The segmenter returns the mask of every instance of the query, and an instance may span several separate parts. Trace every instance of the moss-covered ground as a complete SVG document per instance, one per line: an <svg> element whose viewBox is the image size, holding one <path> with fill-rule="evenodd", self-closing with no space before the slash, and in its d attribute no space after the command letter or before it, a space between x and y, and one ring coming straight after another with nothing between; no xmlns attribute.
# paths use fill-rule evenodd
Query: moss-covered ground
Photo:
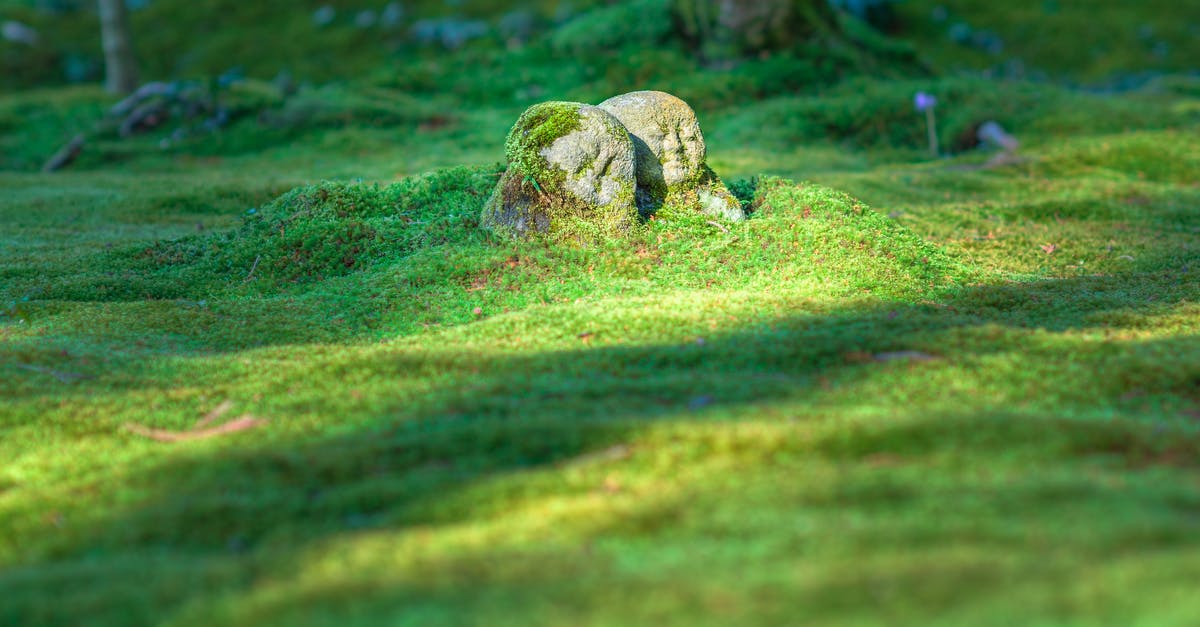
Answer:
<svg viewBox="0 0 1200 627"><path fill-rule="evenodd" d="M850 78L815 89L755 90L770 58L731 70L693 68L668 47L642 49L599 69L543 43L516 50L468 49L309 91L304 125L279 128L248 117L219 133L160 149L168 129L131 139L97 136L74 166L49 176L34 171L69 136L92 127L112 100L93 87L51 87L0 96L0 625L470 625L474 624L1197 625L1200 614L1200 82L1185 73L1167 73L1115 94L1055 83L942 76L900 80ZM499 174L505 133L528 103L549 98L592 102L639 87L672 90L696 102L713 167L750 207L747 222L720 225L666 208L629 237L586 247L507 241L478 228L479 214ZM912 93L934 92L945 139L983 119L998 119L1023 142L1017 160L997 165L986 151L929 159ZM1051 39L1028 35L1023 51L1058 73ZM1097 25L1126 28L1125 3L1097 3ZM244 428L201 440L159 441L237 419ZM930 59L959 59L939 31L919 41ZM984 21L991 3L943 2ZM1054 19L1080 19L1078 3L1063 2ZM906 15L925 15L934 3L902 3ZM1079 83L1114 68L1086 66ZM1018 20L992 15L998 34Z"/></svg>

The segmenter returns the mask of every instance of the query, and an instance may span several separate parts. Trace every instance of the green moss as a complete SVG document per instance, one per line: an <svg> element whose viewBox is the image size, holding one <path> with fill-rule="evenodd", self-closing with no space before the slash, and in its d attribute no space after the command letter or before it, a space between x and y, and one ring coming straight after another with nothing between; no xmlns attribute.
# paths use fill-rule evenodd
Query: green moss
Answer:
<svg viewBox="0 0 1200 627"><path fill-rule="evenodd" d="M495 168L455 168L385 186L329 182L297 188L264 205L244 213L241 225L229 231L200 234L95 254L84 267L109 269L105 272L83 271L40 286L33 293L41 298L111 301L145 298L203 298L233 290L249 289L259 293L273 293L297 285L349 275L377 265L397 262L423 250L472 240L484 196L493 183Z"/></svg>
<svg viewBox="0 0 1200 627"><path fill-rule="evenodd" d="M530 233L545 233L550 229L556 212L580 213L582 208L558 206L570 197L561 191L566 173L549 165L541 152L559 138L579 129L581 124L580 104L567 102L547 102L532 106L523 113L508 133L505 144L507 167L484 208L480 223L486 228L499 231L513 230L513 235L524 236Z"/></svg>
<svg viewBox="0 0 1200 627"><path fill-rule="evenodd" d="M151 140L54 176L0 172L0 625L403 624L748 624L1197 624L1200 337L1196 96L1187 77L1104 97L1044 83L993 83L953 78L895 83L860 80L832 90L807 83L778 101L756 102L758 78L701 68L675 52L633 50L623 65L585 64L532 47L516 52L444 54L423 85L464 122L435 130L356 119L263 150L199 159L158 152ZM753 215L734 225L668 206L622 237L580 245L493 237L477 227L479 210L502 168L463 168L392 182L440 164L495 162L511 123L539 89L588 102L647 85L670 90L687 83L718 109L705 116L710 158L722 174L755 178L729 185ZM1182 3L1034 3L1026 7L976 0L910 0L897 4L916 27L936 4L1000 15L1030 36L1004 39L1032 68L1036 50L1087 42L1063 57L1103 51L1089 67L1135 67L1147 50L1129 24L1186 25ZM110 100L93 88L0 96L1 160L37 164L35 142L51 147ZM928 160L911 94L937 92L944 135L981 114L999 119L1022 140L1021 163L985 167L986 153ZM171 444L139 435L138 426L186 433L227 400L233 406L213 423L253 415L259 427ZM1195 42L1158 29L1184 64ZM1040 16L1058 5L1090 30Z"/></svg>
<svg viewBox="0 0 1200 627"><path fill-rule="evenodd" d="M505 155L510 168L528 178L538 186L545 185L554 188L561 184L563 175L555 168L551 168L540 153L556 140L579 129L581 125L580 103L564 102L548 102L535 105L526 110L510 130L505 143Z"/></svg>
<svg viewBox="0 0 1200 627"><path fill-rule="evenodd" d="M634 201L634 185L630 184L623 188L609 205L596 208L576 199L574 195L536 188L530 179L510 167L502 176L484 208L480 225L504 236L523 239L533 239L554 244L567 243L582 246L602 244L627 236L637 223Z"/></svg>
<svg viewBox="0 0 1200 627"><path fill-rule="evenodd" d="M541 153L555 141L581 128L581 103L548 102L532 106L520 117L509 133L505 144L508 167L484 208L481 223L484 227L510 236L525 237L536 236L552 242L572 242L578 244L591 244L623 236L634 224L636 219L633 188L622 190L614 201L600 207L591 206L564 187L568 174L548 163Z"/></svg>
<svg viewBox="0 0 1200 627"><path fill-rule="evenodd" d="M348 273L265 287L237 272L230 287L175 301L38 295L17 303L33 282L0 281L0 390L3 394L0 487L0 615L22 624L156 625L166 615L183 624L444 622L489 615L524 623L560 622L567 606L575 623L662 622L699 625L713 615L694 603L720 584L723 609L745 624L778 624L803 614L820 623L874 622L885 609L927 623L954 607L958 616L1104 624L1116 616L1158 623L1192 611L1194 459L1200 448L1192 423L1197 376L1197 286L1183 266L1194 262L1195 192L1167 167L1146 182L1122 151L1095 151L1097 160L1072 169L1073 155L1091 154L1098 137L1030 151L1055 177L1025 167L968 172L922 163L819 175L874 201L879 210L826 186L759 177L753 191L754 219L720 229L693 213L667 209L625 240L585 248L483 238L470 221L496 170L455 170L383 187L329 184L297 190L262 208L264 226L362 222L384 234L426 228L440 245L377 258ZM79 215L125 215L121 202L93 193L74 207L66 191L38 214L17 201L44 191L44 179L6 177L0 272L30 264L48 285L129 273L129 256L89 257L33 226L39 219L132 249L144 231L78 229ZM208 440L168 444L133 435L126 423L184 432L226 399L264 426ZM230 223L232 248L272 249L276 236ZM799 572L811 572L794 607L762 603ZM863 610L858 590L882 581L906 594ZM595 603L607 593L633 600L646 580L669 592L651 602ZM1184 150L1191 136L1161 132L1130 141ZM160 204L164 213L217 202L199 188L180 190L206 202ZM1076 591L1099 591L1101 602L1063 613ZM995 577L1028 582L995 601ZM188 278L219 285L227 277L215 268ZM1048 237L1063 247L1055 257L1035 248ZM204 264L186 252L163 268ZM1084 256L1096 268L1070 270Z"/></svg>
<svg viewBox="0 0 1200 627"><path fill-rule="evenodd" d="M1142 82L1148 74L1164 72L1182 73L1195 70L1194 59L1200 57L1200 41L1194 29L1200 21L1200 6L1168 0L1145 0L1134 4L1120 0L1097 0L1080 4L1058 0L1005 5L978 0L908 0L894 3L909 40L916 41L923 55L945 74L961 71L987 71L997 75L1069 77L1073 81L1130 86ZM976 33L990 34L1003 45L998 51L974 44ZM956 24L967 26L965 42L959 44L950 36ZM947 18L942 21L929 19L934 7L941 7Z"/></svg>
<svg viewBox="0 0 1200 627"><path fill-rule="evenodd" d="M682 182L668 186L661 180L651 181L649 185L641 184L639 190L640 196L639 209L646 215L652 214L666 206L698 212L715 217L728 217L736 212L743 204L730 191L710 167L703 165ZM709 206L712 202L720 202L726 207L719 211Z"/></svg>
<svg viewBox="0 0 1200 627"><path fill-rule="evenodd" d="M998 122L1024 142L1039 142L1050 138L1119 131L1131 128L1162 128L1196 121L1196 112L1178 106L1172 100L1151 93L1137 94L1123 98L1025 82L1006 82L975 79L947 78L927 81L881 81L853 80L819 95L778 98L752 104L731 113L723 126L708 135L712 143L735 143L761 141L774 148L784 148L800 143L832 140L849 148L902 149L918 151L927 146L925 120L913 110L912 96L919 91L931 92L940 100L936 112L943 152L953 151L956 139L972 126L989 119Z"/></svg>

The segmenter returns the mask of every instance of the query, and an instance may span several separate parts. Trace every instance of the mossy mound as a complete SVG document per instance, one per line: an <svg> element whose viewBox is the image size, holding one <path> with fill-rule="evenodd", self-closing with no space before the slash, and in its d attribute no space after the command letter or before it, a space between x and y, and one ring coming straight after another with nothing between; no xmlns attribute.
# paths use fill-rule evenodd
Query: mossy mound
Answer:
<svg viewBox="0 0 1200 627"><path fill-rule="evenodd" d="M568 240L582 243L616 236L636 225L635 186L635 150L631 138L619 121L601 109L580 103L548 102L532 106L520 117L509 133L506 143L507 168L483 211L482 225L495 231L520 237L538 234L553 240Z"/></svg>
<svg viewBox="0 0 1200 627"><path fill-rule="evenodd" d="M916 233L849 194L821 185L773 177L757 178L750 207L753 218L745 223L752 234L748 239L745 263L761 272L768 285L787 276L821 285L824 290L870 293L874 295L892 297L946 289L974 280L977 270ZM767 256L775 257L772 263L762 263Z"/></svg>
<svg viewBox="0 0 1200 627"><path fill-rule="evenodd" d="M143 299L202 297L230 290L277 291L295 285L342 276L382 263L397 262L418 251L445 244L461 244L482 237L478 229L478 212L494 180L495 168L458 167L404 180L387 186L329 182L298 188L259 208L248 210L240 227L230 231L190 236L103 254L69 276L56 280L39 296L58 299L112 301Z"/></svg>
<svg viewBox="0 0 1200 627"><path fill-rule="evenodd" d="M869 295L883 298L926 297L976 279L977 271L970 265L853 196L822 185L767 176L732 184L746 198L751 217L720 230L706 215L667 204L650 220L644 244L657 265L645 272L653 280L661 278L660 289L734 289L766 294L795 289L834 300Z"/></svg>

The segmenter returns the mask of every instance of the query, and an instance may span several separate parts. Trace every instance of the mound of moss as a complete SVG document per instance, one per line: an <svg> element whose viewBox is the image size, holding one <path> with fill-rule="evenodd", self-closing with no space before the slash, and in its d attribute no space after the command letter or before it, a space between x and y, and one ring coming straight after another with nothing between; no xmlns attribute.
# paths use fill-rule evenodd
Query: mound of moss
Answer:
<svg viewBox="0 0 1200 627"><path fill-rule="evenodd" d="M758 179L750 207L754 219L748 222L756 236L753 241L761 251L774 249L795 262L797 257L805 260L789 269L794 273L806 273L809 280L861 290L877 295L911 294L951 287L969 279L976 273L967 264L849 194L820 185L772 177ZM747 255L764 254L748 249Z"/></svg>
<svg viewBox="0 0 1200 627"><path fill-rule="evenodd" d="M971 266L854 197L822 185L766 176L747 181L734 181L729 188L746 200L747 220L729 225L724 231L714 226L707 215L667 205L650 220L644 244L658 264L646 273L663 288L734 289L767 294L782 290L803 289L829 297L857 299L867 294L881 299L934 294L972 280L976 273Z"/></svg>
<svg viewBox="0 0 1200 627"><path fill-rule="evenodd" d="M386 186L339 182L327 182L294 189L266 205L247 211L240 227L229 231L201 234L103 254L87 263L88 270L63 277L45 289L42 297L75 300L118 300L203 297L231 290L276 291L291 286L342 276L379 264L399 262L417 251L439 246L461 244L484 237L477 228L479 211L495 179L495 167L459 167L408 179Z"/></svg>

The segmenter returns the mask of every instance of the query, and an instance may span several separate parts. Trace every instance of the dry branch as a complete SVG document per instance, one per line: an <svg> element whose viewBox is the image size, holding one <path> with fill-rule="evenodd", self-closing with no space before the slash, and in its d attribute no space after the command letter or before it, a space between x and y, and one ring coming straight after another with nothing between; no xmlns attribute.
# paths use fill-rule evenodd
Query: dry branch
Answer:
<svg viewBox="0 0 1200 627"><path fill-rule="evenodd" d="M81 152L86 142L86 135L82 134L78 134L69 142L47 161L43 167L43 172L54 172L66 167L76 160Z"/></svg>
<svg viewBox="0 0 1200 627"><path fill-rule="evenodd" d="M186 431L174 431L150 428L134 423L125 423L124 428L132 433L161 442L173 442L204 439L247 430L266 424L265 420L247 414L238 418L215 427L204 429L194 429Z"/></svg>

